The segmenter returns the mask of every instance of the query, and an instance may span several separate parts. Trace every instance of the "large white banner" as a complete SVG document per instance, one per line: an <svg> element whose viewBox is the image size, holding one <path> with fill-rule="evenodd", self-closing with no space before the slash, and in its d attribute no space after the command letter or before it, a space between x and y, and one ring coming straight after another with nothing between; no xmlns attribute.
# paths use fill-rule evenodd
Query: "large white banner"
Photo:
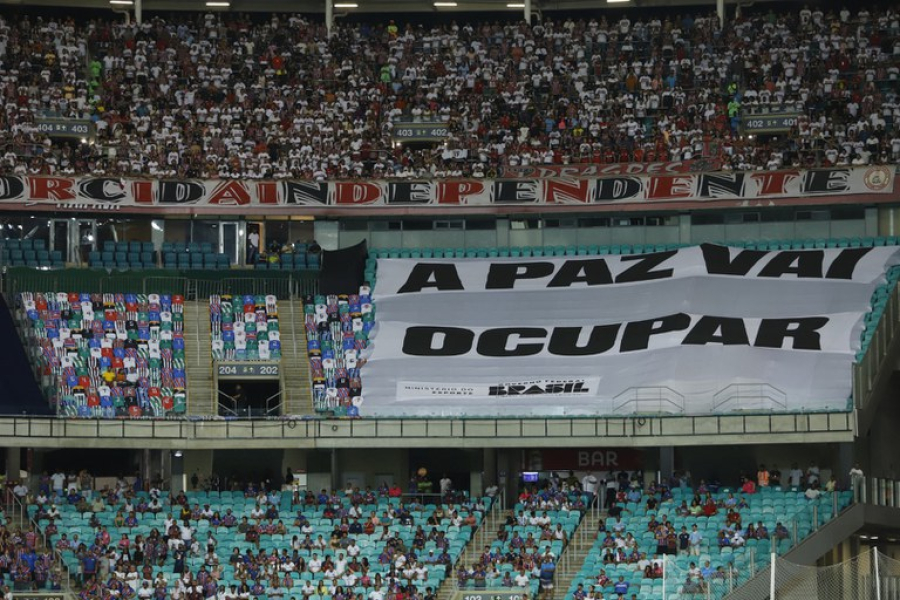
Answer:
<svg viewBox="0 0 900 600"><path fill-rule="evenodd" d="M847 408L851 387L851 367L873 291L883 281L886 269L900 261L896 247L774 251L770 252L706 245L665 252L637 255L554 258L458 260L442 259L379 259L375 298L377 322L363 375L364 401L360 411L363 416L545 416L656 413L700 414L744 410L798 411Z"/></svg>

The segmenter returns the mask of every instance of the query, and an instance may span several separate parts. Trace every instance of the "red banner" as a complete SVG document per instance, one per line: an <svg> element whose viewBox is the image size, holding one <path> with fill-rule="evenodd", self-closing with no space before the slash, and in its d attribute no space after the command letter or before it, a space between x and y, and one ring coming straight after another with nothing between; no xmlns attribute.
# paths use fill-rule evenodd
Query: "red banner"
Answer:
<svg viewBox="0 0 900 600"><path fill-rule="evenodd" d="M550 470L598 471L621 470L634 470L641 469L643 465L643 455L641 451L633 448L555 448L529 453L527 469L543 471Z"/></svg>
<svg viewBox="0 0 900 600"><path fill-rule="evenodd" d="M855 195L860 202L894 202L894 168L886 166L829 168L831 169L734 172L717 171L677 172L681 168L694 169L699 161L665 164L664 168L677 171L606 174L588 177L550 177L475 179L328 181L161 180L96 177L0 176L0 210L104 211L209 214L280 214L324 212L330 214L346 209L358 210L362 207L386 210L437 209L523 212L548 208L582 210L587 207L611 210L644 205L667 205L675 209L719 203L731 206L769 206L776 203L792 204L842 202ZM585 166L628 171L630 164ZM637 168L648 169L659 163L637 164Z"/></svg>

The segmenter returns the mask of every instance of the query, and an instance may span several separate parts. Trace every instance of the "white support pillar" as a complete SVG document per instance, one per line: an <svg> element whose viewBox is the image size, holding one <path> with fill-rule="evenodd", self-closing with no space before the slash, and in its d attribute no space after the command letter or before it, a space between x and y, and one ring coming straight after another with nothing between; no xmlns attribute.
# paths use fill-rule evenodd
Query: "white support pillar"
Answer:
<svg viewBox="0 0 900 600"><path fill-rule="evenodd" d="M325 0L325 20L327 32L330 38L334 22L334 11L333 0Z"/></svg>
<svg viewBox="0 0 900 600"><path fill-rule="evenodd" d="M531 0L524 0L524 19L526 23L531 24Z"/></svg>
<svg viewBox="0 0 900 600"><path fill-rule="evenodd" d="M775 600L776 582L776 560L777 554L773 552L770 558L770 589L769 600Z"/></svg>
<svg viewBox="0 0 900 600"><path fill-rule="evenodd" d="M724 0L717 0L716 3L717 16L718 16L721 28L724 28L725 11Z"/></svg>
<svg viewBox="0 0 900 600"><path fill-rule="evenodd" d="M667 553L662 556L662 593L662 600L667 600Z"/></svg>
<svg viewBox="0 0 900 600"><path fill-rule="evenodd" d="M134 0L135 22L139 27L142 23L142 0Z"/></svg>
<svg viewBox="0 0 900 600"><path fill-rule="evenodd" d="M881 586L879 566L879 555L877 547L872 547L872 558L874 566L874 574L876 593L876 600L881 600Z"/></svg>

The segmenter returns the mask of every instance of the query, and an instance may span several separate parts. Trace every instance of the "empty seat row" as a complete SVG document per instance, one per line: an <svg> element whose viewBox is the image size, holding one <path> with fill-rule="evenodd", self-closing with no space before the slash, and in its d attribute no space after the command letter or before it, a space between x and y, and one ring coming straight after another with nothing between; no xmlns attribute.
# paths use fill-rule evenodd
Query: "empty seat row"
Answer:
<svg viewBox="0 0 900 600"><path fill-rule="evenodd" d="M12 238L8 239L0 239L0 248L10 249L31 250L47 250L48 246L47 241L43 239L17 239Z"/></svg>
<svg viewBox="0 0 900 600"><path fill-rule="evenodd" d="M95 268L136 269L144 269L155 268L157 265L154 251L107 251L101 252L93 251L89 253L88 262L90 267Z"/></svg>
<svg viewBox="0 0 900 600"><path fill-rule="evenodd" d="M320 269L320 254L295 252L282 254L275 260L262 260L254 264L254 268L262 270L284 270L291 271L295 270Z"/></svg>
<svg viewBox="0 0 900 600"><path fill-rule="evenodd" d="M171 252L182 252L207 254L215 252L215 250L212 243L208 242L174 243L176 242L164 242L161 247L161 251L164 253Z"/></svg>
<svg viewBox="0 0 900 600"><path fill-rule="evenodd" d="M19 266L38 268L61 268L65 266L62 252L58 251L48 251L45 249L20 249L16 248L8 249L4 249L0 251L3 263L14 267Z"/></svg>
<svg viewBox="0 0 900 600"><path fill-rule="evenodd" d="M118 242L112 241L104 241L102 248L102 252L123 252L128 253L155 252L155 248L153 242L145 241Z"/></svg>
<svg viewBox="0 0 900 600"><path fill-rule="evenodd" d="M180 251L178 252L165 252L163 255L163 267L167 269L191 269L226 270L231 267L231 262L229 256L223 253L201 252L192 252Z"/></svg>

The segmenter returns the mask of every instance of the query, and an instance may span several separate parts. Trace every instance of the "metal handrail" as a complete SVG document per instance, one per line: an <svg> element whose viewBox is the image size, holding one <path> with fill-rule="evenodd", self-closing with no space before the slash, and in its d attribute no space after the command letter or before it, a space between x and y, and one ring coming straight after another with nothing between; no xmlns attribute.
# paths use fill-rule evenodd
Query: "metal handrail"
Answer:
<svg viewBox="0 0 900 600"><path fill-rule="evenodd" d="M200 336L199 332L201 327L203 326L202 321L202 316L200 313L201 298L197 298L195 301L195 322L196 324L194 334L196 353L196 366L200 367L202 365L200 341ZM206 318L207 324L211 329L211 322ZM208 302L207 298L206 302Z"/></svg>
<svg viewBox="0 0 900 600"><path fill-rule="evenodd" d="M224 396L232 402L232 408L229 408L222 403L221 400L217 401L218 406L220 410L226 412L230 412L234 417L238 416L237 404L237 400L232 396L218 389L218 396Z"/></svg>
<svg viewBox="0 0 900 600"><path fill-rule="evenodd" d="M19 520L22 523L28 522L32 526L40 541L41 545L49 550L53 556L56 563L60 566L60 570L65 576L65 580L64 591L71 592L71 574L65 564L61 551L51 545L50 541L46 536L43 530L36 519L28 515L27 507L24 502L13 494L9 494L11 495L13 505L17 505L18 511L21 516Z"/></svg>
<svg viewBox="0 0 900 600"><path fill-rule="evenodd" d="M266 416L272 416L274 412L276 414L280 414L283 403L282 396L283 395L282 390L268 397L265 401L266 411ZM272 405L272 401L277 398L278 400L277 404Z"/></svg>
<svg viewBox="0 0 900 600"><path fill-rule="evenodd" d="M488 511L482 516L482 520L474 536L469 542L469 546L473 548L482 548L485 544L487 536L494 535L488 531L487 522L497 516L497 513L502 513L504 509L502 500L499 498L494 498ZM460 564L464 562L465 552L465 548L457 558L452 567L454 572L458 569ZM459 590L455 577L451 577L454 581L454 589Z"/></svg>
<svg viewBox="0 0 900 600"><path fill-rule="evenodd" d="M224 439L241 439L328 438L334 440L376 439L405 437L428 438L433 441L458 444L460 438L516 440L520 444L527 440L554 438L624 439L651 442L665 436L671 439L696 440L698 435L759 436L771 433L800 433L814 440L817 433L832 437L836 431L851 436L854 431L853 413L833 412L824 414L792 414L776 420L770 415L720 415L677 417L658 416L635 418L608 417L586 418L563 418L453 419L433 418L330 419L315 415L287 415L269 418L224 418L214 415L187 417L180 416L125 419L85 418L62 416L0 416L0 437L15 438L19 444L25 439L63 438L91 440L98 437L129 439L137 436L159 440L177 440L179 444Z"/></svg>
<svg viewBox="0 0 900 600"><path fill-rule="evenodd" d="M190 277L190 271L181 270L179 275L163 276L149 271L144 275L137 271L120 271L84 268L50 271L46 271L22 267L16 267L7 270L3 279L3 292L14 294L22 292L55 290L97 293L120 293L125 292L146 293L159 290L160 286L186 296L187 290L195 290L198 301L213 294L249 292L275 294L280 300L293 298L299 295L316 293L318 286L318 278L311 275L298 277L296 273L291 273L288 277L240 276L241 270L220 271L221 277L214 280Z"/></svg>
<svg viewBox="0 0 900 600"><path fill-rule="evenodd" d="M298 353L297 334L295 310L295 306L294 305L295 301L292 297L289 301L290 311L292 338L292 344L295 358L299 357Z"/></svg>

